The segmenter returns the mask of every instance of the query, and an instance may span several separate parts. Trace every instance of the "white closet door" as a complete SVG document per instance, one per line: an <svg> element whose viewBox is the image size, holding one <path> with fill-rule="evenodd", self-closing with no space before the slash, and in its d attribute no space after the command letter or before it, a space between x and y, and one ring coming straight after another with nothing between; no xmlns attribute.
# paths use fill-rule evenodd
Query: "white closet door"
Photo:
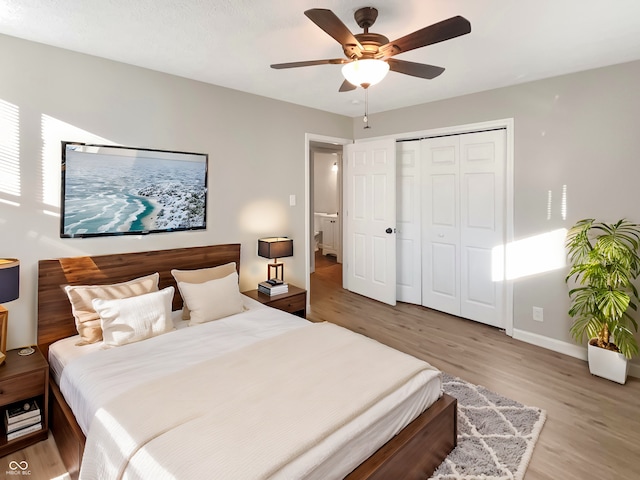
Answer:
<svg viewBox="0 0 640 480"><path fill-rule="evenodd" d="M506 134L504 130L497 130L422 140L422 228L423 250L422 275L422 305L448 313L502 328L506 327L505 286L502 276L493 272L501 267L503 259L499 255L505 242L506 148Z"/></svg>
<svg viewBox="0 0 640 480"><path fill-rule="evenodd" d="M422 282L422 305L455 315L460 315L460 241L459 176L459 139L457 135L423 140L421 152L422 176L422 239L423 243Z"/></svg>
<svg viewBox="0 0 640 480"><path fill-rule="evenodd" d="M460 194L461 246L461 303L460 316L498 327L504 328L506 322L504 307L504 286L501 275L494 275L494 269L502 265L501 258L495 258L503 249L505 238L505 144L506 132L501 130L460 135L460 172L461 190Z"/></svg>
<svg viewBox="0 0 640 480"><path fill-rule="evenodd" d="M420 140L406 142L398 142L396 152L396 179L397 229L396 237L397 259L397 300L420 305L422 292L421 283L421 223L420 218L421 214L420 189L421 184L420 167Z"/></svg>

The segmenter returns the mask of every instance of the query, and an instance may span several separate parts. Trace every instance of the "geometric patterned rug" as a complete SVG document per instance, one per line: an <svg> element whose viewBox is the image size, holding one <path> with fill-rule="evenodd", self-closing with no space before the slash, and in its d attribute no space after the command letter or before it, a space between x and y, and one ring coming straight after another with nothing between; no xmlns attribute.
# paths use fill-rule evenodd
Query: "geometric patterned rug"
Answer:
<svg viewBox="0 0 640 480"><path fill-rule="evenodd" d="M522 480L531 457L536 442L546 418L546 412L538 408L526 406L484 388L443 373L443 391L458 399L458 444L433 474L431 480Z"/></svg>

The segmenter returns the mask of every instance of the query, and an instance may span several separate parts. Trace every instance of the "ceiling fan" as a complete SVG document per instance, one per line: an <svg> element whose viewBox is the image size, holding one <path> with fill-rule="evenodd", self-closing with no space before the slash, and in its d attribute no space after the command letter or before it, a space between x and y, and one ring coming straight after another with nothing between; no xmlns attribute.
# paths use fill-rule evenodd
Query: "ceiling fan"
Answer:
<svg viewBox="0 0 640 480"><path fill-rule="evenodd" d="M426 79L432 79L443 73L445 69L441 67L396 59L395 55L470 33L471 29L470 22L462 16L456 16L426 27L390 42L384 35L369 32L369 28L375 23L378 15L377 9L369 7L357 9L354 15L357 24L364 29L363 33L354 35L332 11L327 9L311 9L304 12L306 16L324 31L341 44L346 58L341 58L272 64L270 68L281 69L330 64L344 64L342 71L346 79L339 88L340 92L353 90L360 86L366 88L382 80L389 70L404 74Z"/></svg>

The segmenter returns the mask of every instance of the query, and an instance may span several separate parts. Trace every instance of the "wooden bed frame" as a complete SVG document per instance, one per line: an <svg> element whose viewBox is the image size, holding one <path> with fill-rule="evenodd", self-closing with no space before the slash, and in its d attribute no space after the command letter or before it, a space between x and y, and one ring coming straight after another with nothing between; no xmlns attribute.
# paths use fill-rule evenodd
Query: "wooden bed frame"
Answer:
<svg viewBox="0 0 640 480"><path fill-rule="evenodd" d="M38 346L47 359L49 346L55 341L77 334L69 301L63 287L67 285L118 283L159 271L159 289L171 285L176 287L173 302L173 311L182 308L182 301L170 269L193 269L209 267L235 262L239 273L240 261L240 244L235 244L220 245L119 254L63 258L38 261ZM384 480L392 478L401 478L407 480L426 480L457 444L457 416L456 399L445 394L404 429L345 478L352 480ZM62 459L72 478L77 478L86 439L54 380L50 377L50 427Z"/></svg>

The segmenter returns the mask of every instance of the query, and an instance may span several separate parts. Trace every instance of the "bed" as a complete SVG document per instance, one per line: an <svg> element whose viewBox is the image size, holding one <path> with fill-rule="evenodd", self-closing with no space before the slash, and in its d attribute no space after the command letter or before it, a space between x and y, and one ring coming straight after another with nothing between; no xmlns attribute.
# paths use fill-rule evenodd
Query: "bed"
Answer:
<svg viewBox="0 0 640 480"><path fill-rule="evenodd" d="M355 348L378 348L375 342L330 324L316 324L257 303L243 295L242 312L213 322L184 329L179 313L183 303L171 269L192 270L234 263L239 273L240 245L231 244L147 252L40 260L38 276L38 345L51 364L50 427L63 460L73 478L77 478L82 467L84 477L104 471L105 458L100 464L100 450L108 457L121 456L116 471L139 472L177 478L193 476L199 469L226 468L220 475L239 478L256 477L274 478L425 479L456 445L456 404L453 398L434 391L434 371L412 364L416 371L401 380L392 369L388 373L390 380L398 379L393 391L369 381L353 384L346 369L339 368L340 363L352 365L354 369L367 368L367 360L358 366L359 358L397 355L391 350L353 355ZM64 286L117 283L158 272L158 288L175 287L172 302L174 331L120 348L100 349L94 344L78 348L74 339L78 334ZM340 375L344 369L344 403L329 391L323 398L323 383ZM242 442L242 450L250 453L251 461L228 461L229 451L218 460L215 453ZM317 343L346 357L336 358L333 372L327 364L327 352L314 353ZM113 428L112 416L125 438L141 436L140 443L132 443L128 452ZM338 426L329 428L321 412L325 410L339 413ZM286 371L286 375L260 382L267 375L263 371ZM158 410L157 417L140 425L142 413ZM203 461L182 461L185 451ZM280 397L264 394L274 386ZM128 363L129 377L117 366ZM184 422L192 428L185 442ZM274 432L261 424L278 423ZM96 381L89 387L83 386L87 377ZM282 421L284 412L292 416L289 422ZM362 394L362 402L348 401ZM168 384L175 386L168 390L157 390ZM254 407L256 397L260 397L260 407ZM260 409L269 404L266 416ZM173 428L181 415L180 426ZM232 399L225 393L235 391Z"/></svg>

